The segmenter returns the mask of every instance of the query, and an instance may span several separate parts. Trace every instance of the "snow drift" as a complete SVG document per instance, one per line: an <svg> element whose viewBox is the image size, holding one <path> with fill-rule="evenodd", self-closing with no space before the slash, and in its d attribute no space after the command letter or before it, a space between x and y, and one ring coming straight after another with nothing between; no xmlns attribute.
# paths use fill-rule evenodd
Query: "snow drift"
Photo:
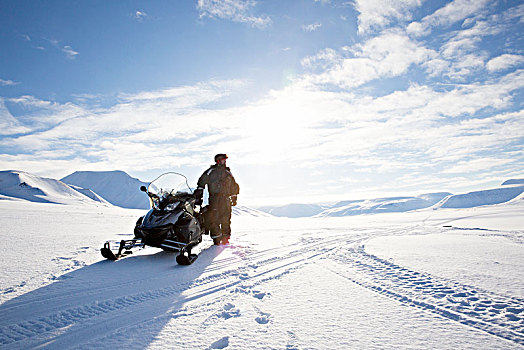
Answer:
<svg viewBox="0 0 524 350"><path fill-rule="evenodd" d="M138 209L149 209L150 204L147 195L140 191L140 186L148 184L130 176L126 173L122 171L76 171L60 180L65 183L89 189L93 191L100 196L113 205L125 208Z"/></svg>

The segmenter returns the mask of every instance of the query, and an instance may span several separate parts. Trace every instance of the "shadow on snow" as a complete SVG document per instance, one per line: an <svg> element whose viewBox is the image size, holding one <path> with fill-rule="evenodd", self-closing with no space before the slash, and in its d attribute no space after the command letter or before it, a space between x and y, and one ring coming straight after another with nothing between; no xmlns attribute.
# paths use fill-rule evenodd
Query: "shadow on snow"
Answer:
<svg viewBox="0 0 524 350"><path fill-rule="evenodd" d="M118 338L117 347L145 347L153 341L165 325L184 304L191 300L206 295L205 291L193 296L189 293L182 293L195 286L196 281L224 248L215 246L202 250L194 264L189 266L180 266L175 263L176 254L162 251L151 255L136 255L114 262L104 260L63 275L56 282L10 300L0 306L0 347L35 348L39 347L54 348L63 348L85 344L107 337L107 346ZM119 334L130 329L132 334ZM173 335L173 343L176 344L176 335Z"/></svg>

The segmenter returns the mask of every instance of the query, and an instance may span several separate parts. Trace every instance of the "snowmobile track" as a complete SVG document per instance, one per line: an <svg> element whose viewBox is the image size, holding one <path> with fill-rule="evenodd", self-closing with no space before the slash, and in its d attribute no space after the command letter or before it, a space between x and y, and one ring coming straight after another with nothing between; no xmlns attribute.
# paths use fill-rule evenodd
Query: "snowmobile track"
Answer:
<svg viewBox="0 0 524 350"><path fill-rule="evenodd" d="M363 287L407 305L437 314L463 324L519 344L524 346L524 299L516 297L505 296L425 273L415 271L398 265L365 252L363 244L356 248L352 248L340 254L328 256L336 262L329 267L331 271Z"/></svg>
<svg viewBox="0 0 524 350"><path fill-rule="evenodd" d="M150 309L152 304L158 304L162 300L171 307L184 304L191 301L211 296L216 293L235 287L244 283L255 285L290 272L309 262L334 250L338 245L339 239L332 239L319 243L301 244L274 248L245 255L243 263L239 266L207 275L197 279L170 284L166 287L104 300L98 300L81 306L65 308L53 313L0 327L0 344L1 348L14 346L31 347L46 344L54 333L59 333L63 330L71 328L67 335L77 337L83 334L89 334L91 338L93 333L89 327L96 323L95 328L103 334L104 328L100 325L116 317L121 311L137 307ZM32 301L15 306L13 310L9 310L10 318L16 318L17 308L31 308ZM128 321L133 324L147 321L152 315L150 310L139 317ZM277 256L271 253L275 250L288 250L285 254ZM105 295L100 293L89 292L93 297ZM122 288L122 284L111 288ZM55 342L54 346L59 346L60 342ZM67 298L61 295L58 299ZM100 319L94 323L95 317Z"/></svg>

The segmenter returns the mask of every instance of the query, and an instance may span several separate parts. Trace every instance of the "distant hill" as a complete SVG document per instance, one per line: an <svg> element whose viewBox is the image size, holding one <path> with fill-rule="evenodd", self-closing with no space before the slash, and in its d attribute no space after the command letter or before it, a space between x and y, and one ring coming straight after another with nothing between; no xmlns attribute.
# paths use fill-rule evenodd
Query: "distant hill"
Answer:
<svg viewBox="0 0 524 350"><path fill-rule="evenodd" d="M421 194L415 197L408 196L404 197L392 197L358 200L349 200L341 201L331 205L309 204L291 204L279 206L267 206L259 207L258 209L276 216L293 217L306 217L310 216L321 217L337 217L358 215L365 214L372 214L398 212L405 212L429 208L437 209L442 208L469 208L487 205L494 205L504 203L521 203L524 199L524 179L511 179L503 182L499 188L454 195L448 192L441 192Z"/></svg>
<svg viewBox="0 0 524 350"><path fill-rule="evenodd" d="M243 216L262 217L269 217L273 216L269 214L255 209L243 206L236 206L232 208L232 214L238 216Z"/></svg>
<svg viewBox="0 0 524 350"><path fill-rule="evenodd" d="M282 217L289 217L293 218L302 217L307 217L316 215L326 209L326 207L321 205L313 204L287 204L289 205L275 206L266 206L258 208L259 210L275 216Z"/></svg>
<svg viewBox="0 0 524 350"><path fill-rule="evenodd" d="M71 204L90 204L94 205L99 204L110 205L98 196L82 188L74 188L58 180L42 177L22 171L12 170L6 171L0 171L0 195L7 196L3 199L8 199L12 198L44 203Z"/></svg>
<svg viewBox="0 0 524 350"><path fill-rule="evenodd" d="M97 202L103 203L110 204L110 203L94 192L90 189L88 189L73 185L69 184L68 186L82 194L88 197Z"/></svg>
<svg viewBox="0 0 524 350"><path fill-rule="evenodd" d="M502 186L513 185L524 185L524 179L511 179L502 183Z"/></svg>
<svg viewBox="0 0 524 350"><path fill-rule="evenodd" d="M150 205L147 195L140 191L140 186L148 184L130 176L126 173L122 171L77 171L61 179L62 182L87 189L91 190L104 199L113 205L125 208L142 209L149 209Z"/></svg>
<svg viewBox="0 0 524 350"><path fill-rule="evenodd" d="M356 201L348 201L340 202L318 214L319 217L336 216L348 216L364 214L371 214L393 212L403 212L427 208L432 206L447 196L451 195L451 193L445 192L440 192L438 193L433 193L423 194L416 197L392 197L372 199Z"/></svg>
<svg viewBox="0 0 524 350"><path fill-rule="evenodd" d="M521 195L524 191L524 185L520 186L504 187L486 190L470 192L464 194L454 195L444 198L442 201L435 205L435 208L468 208L486 205L490 205L499 204L511 201Z"/></svg>

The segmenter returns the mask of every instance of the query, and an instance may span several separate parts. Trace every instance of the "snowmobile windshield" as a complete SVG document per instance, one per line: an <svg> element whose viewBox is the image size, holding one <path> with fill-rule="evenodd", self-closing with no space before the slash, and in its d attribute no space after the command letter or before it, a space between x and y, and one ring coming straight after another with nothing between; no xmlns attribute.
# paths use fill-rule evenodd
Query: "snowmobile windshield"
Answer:
<svg viewBox="0 0 524 350"><path fill-rule="evenodd" d="M149 184L147 191L153 202L153 207L157 208L164 208L168 209L171 207L175 207L173 200L181 196L193 193L188 184L187 178L183 175L178 173L171 172L169 173L165 173L161 175ZM167 206L168 202L171 204ZM165 205L161 205L164 203L165 201Z"/></svg>

